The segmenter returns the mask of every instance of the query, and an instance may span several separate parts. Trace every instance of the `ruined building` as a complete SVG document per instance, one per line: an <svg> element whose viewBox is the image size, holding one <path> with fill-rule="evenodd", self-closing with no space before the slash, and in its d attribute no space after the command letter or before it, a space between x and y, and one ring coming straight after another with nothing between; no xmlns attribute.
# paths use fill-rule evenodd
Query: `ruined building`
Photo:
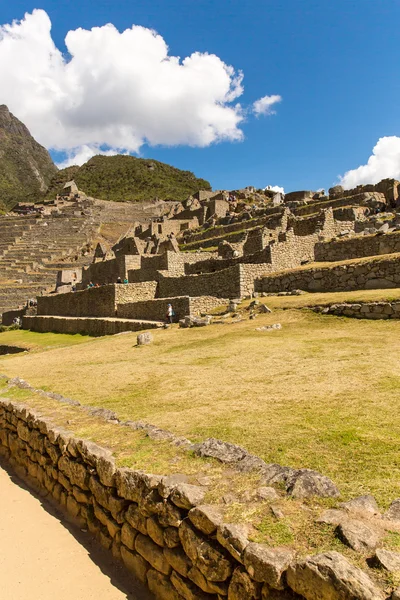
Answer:
<svg viewBox="0 0 400 600"><path fill-rule="evenodd" d="M83 332L101 334L162 326L169 302L174 306L177 319L206 313L219 305L260 292L272 293L300 288L306 291L332 291L400 286L400 267L395 259L400 251L400 222L397 210L399 181L385 180L374 186L365 186L347 192L337 187L330 189L328 197L322 192L296 192L289 194L280 202L273 201L276 194L268 190L263 194L247 191L208 193L169 206L163 215L143 221L132 220L123 235L113 244L98 243L82 264L58 271L56 292L38 296L37 315L24 317L24 327L40 331Z"/></svg>

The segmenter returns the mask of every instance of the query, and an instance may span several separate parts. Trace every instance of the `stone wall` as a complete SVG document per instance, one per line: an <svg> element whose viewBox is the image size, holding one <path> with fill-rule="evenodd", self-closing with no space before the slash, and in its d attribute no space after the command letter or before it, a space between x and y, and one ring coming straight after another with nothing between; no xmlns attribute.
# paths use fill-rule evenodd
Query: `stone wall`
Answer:
<svg viewBox="0 0 400 600"><path fill-rule="evenodd" d="M137 255L120 255L116 258L100 262L94 263L83 269L82 276L82 286L86 287L90 282L102 284L107 284L116 283L118 277L120 277L122 281L128 277L128 270L140 269L141 263L141 257Z"/></svg>
<svg viewBox="0 0 400 600"><path fill-rule="evenodd" d="M49 316L24 316L22 320L22 328L42 333L49 332L68 334L78 334L94 336L98 336L113 335L127 331L139 331L153 329L162 325L157 322L141 321L127 319L92 317L71 317Z"/></svg>
<svg viewBox="0 0 400 600"><path fill-rule="evenodd" d="M254 290L261 292L273 293L298 289L313 292L323 292L346 291L365 289L395 288L400 286L400 261L385 259L380 259L358 263L352 263L330 267L317 267L268 275L256 281Z"/></svg>
<svg viewBox="0 0 400 600"><path fill-rule="evenodd" d="M189 296L193 297L202 296L214 296L220 298L237 298L241 296L240 273L240 265L236 265L213 273L208 273L197 275L192 275L181 277L167 277L161 274L159 275L158 294L159 298L167 298L175 296Z"/></svg>
<svg viewBox="0 0 400 600"><path fill-rule="evenodd" d="M328 242L317 243L315 247L315 260L323 262L347 260L353 258L359 258L400 252L400 231L386 234L365 235L341 240L335 240Z"/></svg>
<svg viewBox="0 0 400 600"><path fill-rule="evenodd" d="M190 300L188 296L184 296L180 297L176 297L157 299L149 301L145 301L121 304L117 306L117 315L119 318L132 319L160 320L166 320L167 308L169 303L172 304L175 314L175 319L176 321L187 315L190 315Z"/></svg>
<svg viewBox="0 0 400 600"><path fill-rule="evenodd" d="M85 529L138 579L148 587L157 600L247 600L266 598L285 598L285 589L291 598L293 591L307 594L322 585L330 599L336 597L339 585L346 597L383 600L384 595L365 573L353 566L338 553L324 554L297 560L292 549L248 542L246 527L225 523L218 507L204 504L206 488L186 483L185 475L165 477L127 468L117 468L111 452L88 441L75 438L71 433L54 426L52 422L29 408L7 399L0 399L0 456L6 459L20 477L60 507L79 528ZM309 587L309 571L313 572L313 587ZM320 563L322 574L317 570Z"/></svg>
<svg viewBox="0 0 400 600"><path fill-rule="evenodd" d="M55 294L38 297L37 302L37 315L52 315L82 317L111 317L115 316L116 306L119 304L154 298L156 294L157 282L144 282L146 283L128 284L117 284L95 287L80 291L67 293L61 295Z"/></svg>
<svg viewBox="0 0 400 600"><path fill-rule="evenodd" d="M312 309L316 312L338 316L343 316L362 319L400 319L400 301L390 302L381 302L344 303L334 304L327 307L315 307Z"/></svg>
<svg viewBox="0 0 400 600"><path fill-rule="evenodd" d="M187 316L197 316L202 313L206 313L214 308L229 303L227 299L210 296L202 296L191 298L188 296L179 296L175 297L156 299L147 301L121 304L117 306L117 314L118 318L133 319L160 320L165 320L166 318L168 304L171 303L175 313L175 322Z"/></svg>

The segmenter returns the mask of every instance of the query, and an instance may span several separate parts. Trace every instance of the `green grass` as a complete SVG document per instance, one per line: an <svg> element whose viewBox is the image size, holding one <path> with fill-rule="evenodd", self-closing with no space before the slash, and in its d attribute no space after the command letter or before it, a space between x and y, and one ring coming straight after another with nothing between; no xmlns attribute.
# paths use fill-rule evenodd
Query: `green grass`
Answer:
<svg viewBox="0 0 400 600"><path fill-rule="evenodd" d="M398 431L400 427L398 357L400 353L400 321L361 321L275 308L274 313L232 325L190 330L171 329L153 332L155 343L137 352L135 334L96 339L24 332L8 332L5 343L29 341L36 352L0 358L0 371L11 376L20 376L32 384L75 398L84 404L99 405L115 410L122 419L144 420L196 441L212 436L243 445L269 462L312 468L329 475L339 486L345 496L373 492L383 507L400 494L400 468L398 464ZM306 302L312 294L297 297L267 298L266 303ZM282 331L256 332L255 327L275 322L282 323Z"/></svg>
<svg viewBox="0 0 400 600"><path fill-rule="evenodd" d="M199 190L207 190L211 189L209 182L203 179L196 178L194 174L188 171L183 171L164 163L155 160L138 158L131 156L119 155L107 157L98 155L92 158L81 167L70 167L57 173L51 182L47 197L52 198L62 191L63 184L70 179L74 179L80 190L91 196L105 200L122 201L141 201L150 200L156 197L163 200L181 201Z"/></svg>
<svg viewBox="0 0 400 600"><path fill-rule="evenodd" d="M60 347L67 347L91 341L93 338L79 334L71 335L67 334L45 333L38 333L25 330L13 330L0 333L0 345L12 345L24 347L30 350L46 349Z"/></svg>

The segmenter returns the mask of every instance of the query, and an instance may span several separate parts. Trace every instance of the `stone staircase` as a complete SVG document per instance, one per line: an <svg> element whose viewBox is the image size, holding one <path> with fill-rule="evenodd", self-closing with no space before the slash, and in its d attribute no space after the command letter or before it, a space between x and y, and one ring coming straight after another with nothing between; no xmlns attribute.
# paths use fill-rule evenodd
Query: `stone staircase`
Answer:
<svg viewBox="0 0 400 600"><path fill-rule="evenodd" d="M90 255L83 256L82 252L86 245L90 245L97 233L100 225L99 212L94 206L89 206L86 200L85 204L72 204L61 207L47 215L39 216L8 216L0 218L0 312L24 305L27 299L54 288L57 270L90 262Z"/></svg>
<svg viewBox="0 0 400 600"><path fill-rule="evenodd" d="M68 202L46 206L44 214L38 215L8 215L0 217L0 314L7 310L23 307L28 299L53 290L55 286L57 271L62 269L75 268L88 265L92 260L92 251L97 241L103 241L104 237L101 233L103 225L112 225L113 234L117 239L136 221L145 223L155 216L159 216L167 212L171 203L138 203L112 202L84 197L75 202ZM111 236L108 242L115 243L116 239Z"/></svg>

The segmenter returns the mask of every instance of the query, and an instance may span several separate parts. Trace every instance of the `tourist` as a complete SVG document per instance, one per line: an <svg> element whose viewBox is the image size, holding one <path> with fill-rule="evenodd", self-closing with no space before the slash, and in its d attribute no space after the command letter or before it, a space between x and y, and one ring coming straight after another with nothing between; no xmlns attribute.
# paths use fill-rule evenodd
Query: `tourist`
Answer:
<svg viewBox="0 0 400 600"><path fill-rule="evenodd" d="M167 313L166 318L167 316L167 322L171 324L173 323L173 318L175 315L175 313L173 309L171 304L168 304L167 309Z"/></svg>
<svg viewBox="0 0 400 600"><path fill-rule="evenodd" d="M94 286L93 282L91 281L90 281L87 287L88 288L93 288Z"/></svg>
<svg viewBox="0 0 400 600"><path fill-rule="evenodd" d="M122 282L121 277L117 277L117 279L116 283L118 284L122 284Z"/></svg>
<svg viewBox="0 0 400 600"><path fill-rule="evenodd" d="M129 283L127 278L125 277L123 282L124 284L128 284Z"/></svg>

